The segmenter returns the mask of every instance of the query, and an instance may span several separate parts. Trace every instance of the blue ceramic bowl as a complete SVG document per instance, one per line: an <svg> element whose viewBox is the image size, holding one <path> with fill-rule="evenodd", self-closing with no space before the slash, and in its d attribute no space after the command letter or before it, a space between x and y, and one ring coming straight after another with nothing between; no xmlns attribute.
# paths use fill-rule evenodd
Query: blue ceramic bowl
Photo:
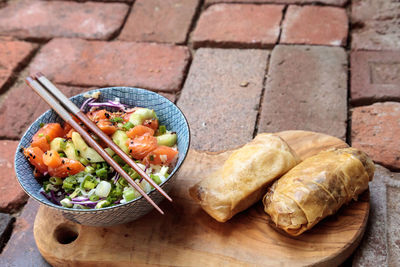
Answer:
<svg viewBox="0 0 400 267"><path fill-rule="evenodd" d="M22 153L20 148L29 146L33 135L38 131L41 123L62 122L58 115L50 109L39 117L29 128L23 136L19 144L15 157L15 168L17 177L20 184L27 194L42 204L54 209L61 211L66 218L77 223L92 226L107 226L125 223L135 220L151 211L154 208L142 197L131 202L110 207L93 210L87 210L67 208L53 204L39 192L41 186L34 177L32 167ZM190 132L187 120L179 108L166 98L153 92L142 89L126 87L112 87L94 90L89 92L100 91L101 95L99 101L115 100L115 98L119 98L121 103L126 104L131 107L139 106L154 109L162 125L166 125L167 129L177 133L178 141L177 141L179 153L177 164L167 180L159 186L168 193L172 186L172 181L185 159L188 152L190 141ZM153 189L148 195L158 204L165 198L159 192ZM82 94L70 98L79 107L85 100Z"/></svg>

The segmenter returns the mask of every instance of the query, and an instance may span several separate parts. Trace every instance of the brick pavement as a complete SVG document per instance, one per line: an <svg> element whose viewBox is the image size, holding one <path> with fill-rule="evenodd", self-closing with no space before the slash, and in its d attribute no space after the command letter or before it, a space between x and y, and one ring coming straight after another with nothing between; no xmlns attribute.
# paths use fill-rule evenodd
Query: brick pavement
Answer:
<svg viewBox="0 0 400 267"><path fill-rule="evenodd" d="M400 235L398 222L400 166L398 133L400 129L399 100L400 53L399 2L395 1L377 0L168 0L76 0L58 1L0 0L0 124L0 163L6 171L0 174L0 218L6 227L0 228L0 246L6 245L0 257L0 265L23 266L45 266L35 245L32 230L37 204L31 199L24 208L25 195L20 191L2 192L4 182L15 177L11 164L16 142L32 121L48 108L23 83L23 79L31 72L40 70L48 76L69 96L96 87L124 85L143 87L163 94L183 108L191 124L193 149L218 151L236 147L250 140L256 132L290 129L304 129L320 131L337 136L368 152L375 161L389 169L378 166L375 179L371 184L371 217L366 235L352 262L354 266L393 264L400 261L399 249ZM20 257L21 250L25 257Z"/></svg>

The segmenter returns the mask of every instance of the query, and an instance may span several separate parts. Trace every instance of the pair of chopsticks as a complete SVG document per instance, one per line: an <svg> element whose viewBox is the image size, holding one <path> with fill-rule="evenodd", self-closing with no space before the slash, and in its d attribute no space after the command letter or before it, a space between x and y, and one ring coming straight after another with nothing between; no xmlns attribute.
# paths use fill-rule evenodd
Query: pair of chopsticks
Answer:
<svg viewBox="0 0 400 267"><path fill-rule="evenodd" d="M95 151L99 153L104 160L111 166L149 202L153 206L162 214L165 214L157 205L127 173L113 159L91 136L78 122L76 122L70 114L70 112L74 115L96 135L103 141L119 156L143 178L155 188L165 197L172 202L172 200L165 191L158 186L141 168L104 133L89 118L72 102L50 81L41 73L36 73L38 74L26 78L26 83L59 115L66 123L70 124Z"/></svg>

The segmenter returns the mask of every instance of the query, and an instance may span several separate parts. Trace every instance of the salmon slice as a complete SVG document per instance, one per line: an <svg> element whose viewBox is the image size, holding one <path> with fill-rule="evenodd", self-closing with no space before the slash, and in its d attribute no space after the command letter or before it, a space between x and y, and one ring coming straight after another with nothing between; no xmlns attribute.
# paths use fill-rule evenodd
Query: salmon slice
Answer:
<svg viewBox="0 0 400 267"><path fill-rule="evenodd" d="M133 139L140 136L147 135L145 134L152 136L154 135L154 130L148 127L142 125L138 125L130 129L127 133L128 137L132 139Z"/></svg>
<svg viewBox="0 0 400 267"><path fill-rule="evenodd" d="M58 166L53 168L51 167L48 168L49 175L57 177L64 178L68 176L77 174L77 173L81 172L85 169L84 165L83 165L78 161L66 158L61 158L61 164Z"/></svg>
<svg viewBox="0 0 400 267"><path fill-rule="evenodd" d="M31 147L38 147L44 152L48 150L50 150L50 143L53 139L57 137L61 137L64 135L64 131L59 123L49 123L40 128L37 133L33 136L32 140Z"/></svg>
<svg viewBox="0 0 400 267"><path fill-rule="evenodd" d="M43 155L43 161L46 166L53 168L57 167L62 164L61 158L60 157L56 150L48 150L50 151L46 151Z"/></svg>
<svg viewBox="0 0 400 267"><path fill-rule="evenodd" d="M25 156L28 160L36 169L39 173L43 174L48 171L48 167L44 164L43 159L44 152L38 147L29 147L24 149L24 154Z"/></svg>
<svg viewBox="0 0 400 267"><path fill-rule="evenodd" d="M143 123L143 125L152 129L155 131L158 129L159 124L158 119L147 119L149 120L145 120Z"/></svg>
<svg viewBox="0 0 400 267"><path fill-rule="evenodd" d="M108 135L112 135L117 129L116 126L112 125L114 124L108 120L101 120L97 122L97 126L106 134Z"/></svg>
<svg viewBox="0 0 400 267"><path fill-rule="evenodd" d="M157 140L158 139L153 136L147 135L142 135L144 136L140 136L133 139L128 140L129 153L131 154L133 158L141 160L142 159L149 153L157 148Z"/></svg>
<svg viewBox="0 0 400 267"><path fill-rule="evenodd" d="M178 154L178 151L170 147L166 146L160 146L151 152L144 158L143 163L146 165L152 164L157 165L167 165L173 162L176 158Z"/></svg>

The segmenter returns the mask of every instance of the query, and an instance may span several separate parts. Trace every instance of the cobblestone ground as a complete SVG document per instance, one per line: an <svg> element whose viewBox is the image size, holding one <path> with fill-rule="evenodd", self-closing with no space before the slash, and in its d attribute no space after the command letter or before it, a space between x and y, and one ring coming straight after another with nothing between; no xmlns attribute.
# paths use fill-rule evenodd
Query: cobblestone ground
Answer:
<svg viewBox="0 0 400 267"><path fill-rule="evenodd" d="M374 181L370 183L371 207L369 225L363 241L353 256L347 260L346 265L363 266L398 265L400 261L400 173L400 2L385 0L117 0L61 1L18 0L0 0L0 178L0 247L4 247L0 256L0 266L46 266L34 243L32 228L38 204L28 199L17 183L13 168L13 156L18 140L30 123L48 108L22 81L30 72L42 71L69 96L97 87L114 86L138 86L161 93L179 105L187 115L192 131L192 148L199 150L219 151L236 147L252 139L258 132L294 129L314 130L336 136L369 153L378 165Z"/></svg>

